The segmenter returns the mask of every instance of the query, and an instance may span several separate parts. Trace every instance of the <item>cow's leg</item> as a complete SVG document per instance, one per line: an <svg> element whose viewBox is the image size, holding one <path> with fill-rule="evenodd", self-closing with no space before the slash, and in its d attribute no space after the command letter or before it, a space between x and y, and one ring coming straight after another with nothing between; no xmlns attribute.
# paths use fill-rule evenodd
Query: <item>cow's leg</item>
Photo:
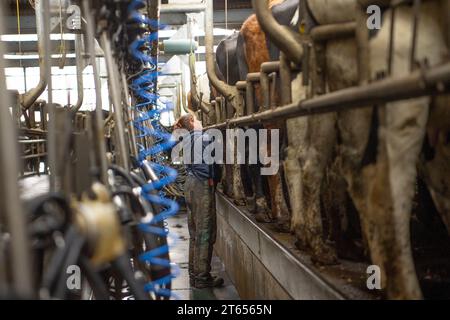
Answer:
<svg viewBox="0 0 450 320"><path fill-rule="evenodd" d="M362 171L364 162L373 163L376 161L377 139L378 124L374 120L372 107L348 111L340 112L338 118L338 124L341 140L341 144L339 148L339 155L340 171L345 179L347 184L347 190L360 217L367 217L367 182L366 177ZM347 215L350 208L346 208L347 212L342 215ZM352 243L345 243L344 247L348 245L352 246Z"/></svg>
<svg viewBox="0 0 450 320"><path fill-rule="evenodd" d="M337 158L334 163L337 167L331 167L330 178L330 182L335 186L330 186L332 197L332 207L336 208L330 214L331 229L334 230L338 246L345 249L339 251L346 255L346 251L350 251L355 252L355 250L345 250L346 245L354 249L354 244L348 241L344 242L344 225L340 224L341 220L346 221L349 208L346 191L341 189L348 187L359 214L364 214L365 199L364 184L361 177L361 167L362 161L367 145L370 129L372 109L356 109L358 110L343 111L338 113L338 127L341 140L340 146L338 147ZM357 48L357 44L354 38L346 38L327 41L327 48L326 61L327 69L327 78L329 90L333 92L357 85L359 80L358 73L358 69L355 64L358 56ZM335 217L337 211L340 217ZM344 185L346 180L348 186Z"/></svg>
<svg viewBox="0 0 450 320"><path fill-rule="evenodd" d="M410 239L410 223L412 204L416 179L416 166L423 139L427 112L427 99L421 99L388 104L384 110L380 111L381 124L380 129L378 155L376 163L363 167L363 180L353 179L352 193L355 200L362 199L362 194L367 193L367 207L356 204L361 207L361 221L363 230L370 249L372 263L380 267L382 271L382 285L390 299L418 299L422 297L413 261ZM367 190L363 187L358 191L358 183L366 181Z"/></svg>
<svg viewBox="0 0 450 320"><path fill-rule="evenodd" d="M246 201L246 205L249 212L254 213L255 207L255 200L254 187L252 184L252 179L250 173L249 166L250 165L246 164L241 166L241 174Z"/></svg>
<svg viewBox="0 0 450 320"><path fill-rule="evenodd" d="M380 143L379 152L376 164L367 166L363 170L368 186L367 192L368 198L366 214L361 216L362 227L366 235L370 250L373 264L378 265L382 270L383 287L386 288L388 297L392 299L418 299L422 297L414 265L410 241L410 222L412 202L417 174L416 170L417 160L422 146L428 112L428 98L411 100L388 104L382 116L379 139Z"/></svg>
<svg viewBox="0 0 450 320"><path fill-rule="evenodd" d="M295 230L299 229L305 224L304 213L302 209L302 187L301 172L300 155L305 144L306 135L308 122L306 117L288 119L286 122L288 146L285 151L286 157L284 163L285 178L289 195L290 206L291 210L291 217L290 230L295 233ZM306 92L302 82L302 75L300 72L293 81L291 87L293 101L298 101L305 98Z"/></svg>
<svg viewBox="0 0 450 320"><path fill-rule="evenodd" d="M302 186L301 206L305 213L305 225L295 230L296 235L300 242L299 244L311 248L314 261L323 264L333 264L337 262L336 254L333 249L324 241L323 232L320 200L323 180L326 168L330 160L335 142L336 143L335 114L325 114L327 115L313 116L309 118L308 133L306 144L305 152L300 154L300 158L302 166L301 174Z"/></svg>
<svg viewBox="0 0 450 320"><path fill-rule="evenodd" d="M388 297L396 299L417 299L422 297L413 262L410 240L410 218L417 172L418 156L421 150L426 130L425 126L428 118L429 102L428 97L388 104L385 113L385 133L381 132L385 139L385 156L380 156L377 165L377 175L373 180L368 180L370 185L368 206L370 207L367 218L376 224L367 226L365 230L376 227L377 238L369 238L369 244L372 250L376 247L380 250L370 254L375 263L379 262L386 274L387 291ZM445 47L441 29L438 19L440 12L438 1L430 1L422 4L420 12L418 31L416 59L422 61L427 60L430 66L434 66L440 62L445 54ZM412 40L412 33L411 22L413 18L413 9L408 6L400 6L396 11L395 38L393 52L392 75L397 78L406 75L410 72L410 62L409 58ZM391 15L388 10L382 29L371 43L371 59L372 77L378 70L386 70L386 66L391 20ZM387 189L390 194L383 199L379 199L378 195Z"/></svg>
<svg viewBox="0 0 450 320"><path fill-rule="evenodd" d="M233 164L235 165L232 165L233 182L232 186L234 203L239 206L244 206L245 204L245 200L244 195L245 195L242 181L241 172L241 165L237 164Z"/></svg>
<svg viewBox="0 0 450 320"><path fill-rule="evenodd" d="M269 208L263 188L263 178L261 174L261 167L258 163L258 165L250 165L251 174L255 193L255 219L259 222L266 223L270 222L269 212Z"/></svg>
<svg viewBox="0 0 450 320"><path fill-rule="evenodd" d="M428 117L429 98L423 98L407 101L399 102L387 107L386 114L387 131L386 135L387 153L389 165L389 182L392 195L393 206L392 219L394 230L394 242L391 246L393 261L392 281L388 282L388 295L393 298L421 298L420 288L417 279L412 255L410 239L410 219L417 175L417 165L418 157L422 147L426 129L426 124Z"/></svg>
<svg viewBox="0 0 450 320"><path fill-rule="evenodd" d="M278 153L276 156L278 161L280 165L279 170L277 174L277 180L275 192L275 202L277 205L277 209L275 213L277 222L277 227L280 232L286 232L286 233L290 231L290 223L291 215L286 201L284 183L283 185L283 180L285 176L284 169L283 161L282 157L280 153L283 148L283 143L286 132L285 125L279 123L278 127L283 129L280 129L280 146L277 151Z"/></svg>
<svg viewBox="0 0 450 320"><path fill-rule="evenodd" d="M275 189L276 194L275 198L278 205L279 206L277 218L277 227L280 232L286 233L290 232L290 221L291 215L287 205L286 200L284 193L283 184L282 180L285 172L280 172L277 176L278 181L276 191ZM284 171L284 166L279 169Z"/></svg>
<svg viewBox="0 0 450 320"><path fill-rule="evenodd" d="M302 201L301 200L302 193L301 188L302 185L301 180L301 167L297 150L296 150L295 146L289 146L286 151L286 159L284 163L284 167L289 196L292 215L291 222L291 231L301 228L301 226L305 224L304 219L303 212L301 208ZM291 125L295 126L295 124L291 122Z"/></svg>

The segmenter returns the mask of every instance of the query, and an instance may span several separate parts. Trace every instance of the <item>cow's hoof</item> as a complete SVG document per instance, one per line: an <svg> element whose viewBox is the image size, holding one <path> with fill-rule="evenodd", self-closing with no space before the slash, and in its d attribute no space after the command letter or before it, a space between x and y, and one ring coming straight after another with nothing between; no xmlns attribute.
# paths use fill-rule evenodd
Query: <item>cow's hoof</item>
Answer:
<svg viewBox="0 0 450 320"><path fill-rule="evenodd" d="M337 256L341 259L349 260L350 261L361 262L367 260L364 250L362 246L358 246L354 241L348 239L344 239L342 240L337 242L337 246L336 250L337 252Z"/></svg>
<svg viewBox="0 0 450 320"><path fill-rule="evenodd" d="M270 218L269 218L267 214L263 213L256 213L255 215L255 219L257 222L264 223L270 223L272 222Z"/></svg>
<svg viewBox="0 0 450 320"><path fill-rule="evenodd" d="M263 214L269 215L270 211L268 206L267 203L266 199L263 197L255 200L255 207L256 213L265 213Z"/></svg>
<svg viewBox="0 0 450 320"><path fill-rule="evenodd" d="M247 197L246 200L246 208L249 212L254 214L256 211L256 204L255 197Z"/></svg>
<svg viewBox="0 0 450 320"><path fill-rule="evenodd" d="M306 231L305 229L299 226L298 226L294 228L294 233L296 240L294 244L296 248L302 251L305 251L309 249L308 243L306 237L305 238Z"/></svg>
<svg viewBox="0 0 450 320"><path fill-rule="evenodd" d="M217 190L218 191L222 193L225 193L225 188L222 183L219 183L216 188Z"/></svg>
<svg viewBox="0 0 450 320"><path fill-rule="evenodd" d="M308 247L304 241L298 238L297 239L294 244L297 249L301 251L305 251L309 248Z"/></svg>
<svg viewBox="0 0 450 320"><path fill-rule="evenodd" d="M311 260L314 264L323 266L326 265L335 265L339 264L335 250L329 245L322 242L320 243L322 244L316 244L313 250L312 257L311 255Z"/></svg>
<svg viewBox="0 0 450 320"><path fill-rule="evenodd" d="M246 201L243 199L234 199L234 204L237 206L241 207L246 205Z"/></svg>
<svg viewBox="0 0 450 320"><path fill-rule="evenodd" d="M290 233L291 231L290 225L289 221L278 221L276 224L276 229L278 232L285 233Z"/></svg>

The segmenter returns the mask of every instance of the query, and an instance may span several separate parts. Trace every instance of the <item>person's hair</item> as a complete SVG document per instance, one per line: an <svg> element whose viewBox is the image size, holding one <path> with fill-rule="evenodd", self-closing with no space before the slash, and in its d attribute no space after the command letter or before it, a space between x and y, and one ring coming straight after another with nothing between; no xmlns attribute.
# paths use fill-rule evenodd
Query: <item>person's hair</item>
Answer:
<svg viewBox="0 0 450 320"><path fill-rule="evenodd" d="M194 116L190 114L189 114L182 116L178 121L179 127L183 129L185 129L189 131L193 131L194 129L192 122L193 122L194 118Z"/></svg>

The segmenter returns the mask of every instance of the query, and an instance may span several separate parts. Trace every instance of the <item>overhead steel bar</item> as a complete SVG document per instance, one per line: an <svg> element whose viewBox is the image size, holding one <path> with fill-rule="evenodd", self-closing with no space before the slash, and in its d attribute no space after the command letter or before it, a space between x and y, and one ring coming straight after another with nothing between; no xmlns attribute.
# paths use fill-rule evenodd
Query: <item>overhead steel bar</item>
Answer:
<svg viewBox="0 0 450 320"><path fill-rule="evenodd" d="M264 122L287 118L307 116L345 110L413 98L433 94L443 94L449 91L448 85L450 85L450 62L443 65L431 68L426 71L418 70L408 76L400 78L390 78L371 83L364 86L350 88L319 96L312 99L304 100L270 110L250 115L229 120L225 123L212 126L208 128L219 128L217 129L253 124L257 122Z"/></svg>
<svg viewBox="0 0 450 320"><path fill-rule="evenodd" d="M315 41L326 41L331 39L335 39L351 37L355 36L356 28L356 22L345 22L347 23L342 23L323 25L315 27L311 31L311 38Z"/></svg>
<svg viewBox="0 0 450 320"><path fill-rule="evenodd" d="M178 3L174 4L161 4L160 11L162 14L175 13L197 13L202 12L206 10L206 5L203 3Z"/></svg>

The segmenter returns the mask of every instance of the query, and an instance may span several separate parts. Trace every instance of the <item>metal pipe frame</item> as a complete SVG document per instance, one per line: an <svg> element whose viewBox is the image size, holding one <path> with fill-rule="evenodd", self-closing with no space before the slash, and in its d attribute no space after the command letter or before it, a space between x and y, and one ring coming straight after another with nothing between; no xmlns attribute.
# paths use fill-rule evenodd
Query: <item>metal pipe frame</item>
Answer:
<svg viewBox="0 0 450 320"><path fill-rule="evenodd" d="M298 65L302 63L303 48L300 42L300 36L287 26L280 25L273 16L271 11L268 6L269 0L252 0L252 4L256 14L259 23L262 29L274 44L283 52L284 52L289 60Z"/></svg>
<svg viewBox="0 0 450 320"><path fill-rule="evenodd" d="M260 81L262 100L262 104L260 107L261 110L268 110L270 107L270 81L269 74L265 73L266 72L261 72L260 75Z"/></svg>
<svg viewBox="0 0 450 320"><path fill-rule="evenodd" d="M41 153L39 154L35 154L27 156L23 156L22 159L24 160L28 160L33 159L46 157L49 154L45 153Z"/></svg>
<svg viewBox="0 0 450 320"><path fill-rule="evenodd" d="M274 61L272 62L266 62L262 64L261 63L260 80L262 99L261 110L267 110L271 108L271 91L270 84L271 82L270 75L274 73L279 73L280 67L280 61Z"/></svg>
<svg viewBox="0 0 450 320"><path fill-rule="evenodd" d="M237 90L246 90L247 86L247 82L245 81L238 81L237 83L236 81L236 86Z"/></svg>
<svg viewBox="0 0 450 320"><path fill-rule="evenodd" d="M46 140L42 139L38 140L21 140L17 142L20 144L26 145L31 144L46 143Z"/></svg>
<svg viewBox="0 0 450 320"><path fill-rule="evenodd" d="M206 5L203 3L177 3L175 4L161 4L161 7L160 12L165 14L182 13L198 13L202 12L206 10Z"/></svg>
<svg viewBox="0 0 450 320"><path fill-rule="evenodd" d="M213 112L213 109L211 105L206 103L200 98L198 93L197 90L197 78L195 68L195 54L190 54L189 59L189 66L191 77L191 91L192 107L194 112L196 112L200 109L204 114L209 115L212 110Z"/></svg>
<svg viewBox="0 0 450 320"><path fill-rule="evenodd" d="M129 91L128 84L125 73L121 71L121 81L123 90L124 98L124 111L127 117L126 123L129 135L130 150L132 155L137 159L138 155L137 142L135 129L134 124L134 120L131 105L131 99Z"/></svg>
<svg viewBox="0 0 450 320"><path fill-rule="evenodd" d="M275 72L274 72L269 75L270 93L270 101L269 105L270 109L275 109L277 106L276 96L277 88L277 84L278 74Z"/></svg>
<svg viewBox="0 0 450 320"><path fill-rule="evenodd" d="M450 92L450 62L440 66L431 68L425 71L419 69L406 77L398 78L389 78L371 83L363 86L349 88L320 96L310 99L300 101L271 110L266 111L251 115L229 120L228 122L216 125L208 128L223 128L248 125L260 122L264 122L295 117L300 117L333 112L382 104L389 102L415 98L428 95L438 95Z"/></svg>
<svg viewBox="0 0 450 320"><path fill-rule="evenodd" d="M369 31L366 27L366 21L367 17L366 10L367 6L361 5L359 2L356 13L356 28L355 32L358 56L358 64L359 84L364 85L369 82L370 77L370 73L368 61L370 60L369 47Z"/></svg>
<svg viewBox="0 0 450 320"><path fill-rule="evenodd" d="M82 51L83 53L82 46L82 33L77 33L75 39L75 47L76 61L77 83L77 101L73 108L73 112L78 112L83 104L84 96L83 73L83 60Z"/></svg>
<svg viewBox="0 0 450 320"><path fill-rule="evenodd" d="M10 262L10 270L12 277L12 281L11 286L12 292L20 297L29 298L33 297L33 289L31 271L32 267L31 263L28 233L26 226L25 212L20 201L19 190L17 180L19 172L19 153L17 143L18 139L9 110L11 103L7 94L6 81L4 73L3 48L3 44L0 40L0 96L2 96L2 104L0 107L0 209L0 224L5 223L10 234L10 261L0 261L0 264ZM3 2L0 6L0 21L4 22L3 7ZM0 22L0 34L3 34L3 26ZM0 286L2 286L6 283L0 283ZM9 289L7 288L0 287L0 289Z"/></svg>
<svg viewBox="0 0 450 320"><path fill-rule="evenodd" d="M207 74L210 81L213 87L231 103L236 112L237 116L242 116L243 112L243 101L238 92L237 88L229 85L219 79L216 73L216 64L213 47L214 43L214 39L213 30L214 26L213 17L214 6L213 5L213 0L206 0L205 21L205 36L206 60Z"/></svg>
<svg viewBox="0 0 450 320"><path fill-rule="evenodd" d="M129 156L125 139L125 129L122 106L121 87L119 81L120 76L116 62L113 55L111 44L106 31L103 31L100 37L101 44L105 54L105 59L107 68L110 94L114 111L115 131L117 139L119 153L118 162L121 167L130 172Z"/></svg>
<svg viewBox="0 0 450 320"><path fill-rule="evenodd" d="M246 84L245 96L246 98L246 106L245 104L246 110L246 114L249 115L253 114L255 111L255 103L254 105L255 94L254 83L250 81L247 81Z"/></svg>
<svg viewBox="0 0 450 320"><path fill-rule="evenodd" d="M147 0L147 10L148 18L152 21L157 21L156 28L152 27L154 26L149 26L150 32L156 35L153 40L150 44L150 55L152 59L156 66L158 66L158 62L159 44L159 34L160 12L161 0ZM153 81L153 94L157 94L158 82L159 78L157 73Z"/></svg>
<svg viewBox="0 0 450 320"><path fill-rule="evenodd" d="M315 27L311 30L310 34L313 41L318 42L322 42L327 41L331 39L335 39L346 38L355 36L356 28L356 22L345 22L347 23L342 23L323 25Z"/></svg>
<svg viewBox="0 0 450 320"><path fill-rule="evenodd" d="M282 105L286 105L292 102L292 88L291 90L292 76L290 67L290 63L287 56L283 53L281 53L280 58L280 79L281 95L280 99Z"/></svg>
<svg viewBox="0 0 450 320"><path fill-rule="evenodd" d="M247 115L254 114L252 113L256 112L255 107L255 87L254 87L256 83L260 83L261 75L260 71L256 73L251 73L247 74L246 83L246 107Z"/></svg>
<svg viewBox="0 0 450 320"><path fill-rule="evenodd" d="M56 106L53 102L53 86L51 64L51 56L52 52L50 35L51 31L51 0L41 0L43 13L43 39L44 37L43 46L45 47L46 54L43 58L46 65L45 72L46 81L47 83L48 99L46 107L48 115L48 125L47 129L48 131L47 135L48 165L50 169L50 191L55 192L57 188L57 165L58 167L57 158L57 135ZM46 117L44 113L44 118Z"/></svg>
<svg viewBox="0 0 450 320"><path fill-rule="evenodd" d="M87 48L90 56L91 64L93 68L94 84L95 88L96 102L94 128L94 145L96 146L97 160L100 171L101 182L106 185L108 181L108 177L107 173L108 167L106 156L106 148L104 132L103 115L101 85L100 74L97 65L95 50L95 26L89 0L83 0L83 6L84 16L86 19L86 26Z"/></svg>
<svg viewBox="0 0 450 320"><path fill-rule="evenodd" d="M40 77L38 85L34 88L23 94L19 95L19 100L22 108L26 110L30 108L31 106L47 88L47 69L49 68L47 56L50 55L45 44L45 37L46 37L44 24L45 22L43 6L43 1L47 0L36 0L35 5L36 22L38 41L39 64L40 70Z"/></svg>

